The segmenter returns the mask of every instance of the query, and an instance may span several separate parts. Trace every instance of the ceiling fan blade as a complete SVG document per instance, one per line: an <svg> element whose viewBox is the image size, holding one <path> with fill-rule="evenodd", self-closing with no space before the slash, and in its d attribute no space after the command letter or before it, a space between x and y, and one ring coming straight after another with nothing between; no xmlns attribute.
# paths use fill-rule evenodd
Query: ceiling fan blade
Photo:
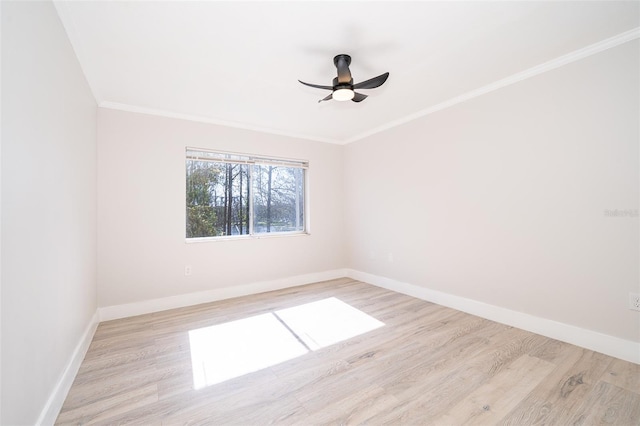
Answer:
<svg viewBox="0 0 640 426"><path fill-rule="evenodd" d="M386 81L389 76L389 72L388 72L363 82L358 83L353 86L354 89L371 89L376 88L382 85Z"/></svg>
<svg viewBox="0 0 640 426"><path fill-rule="evenodd" d="M318 103L325 101L331 100L332 98L332 93L330 94L324 98L318 101Z"/></svg>
<svg viewBox="0 0 640 426"><path fill-rule="evenodd" d="M349 65L351 61L350 56L346 55L337 55L334 59L334 63L337 69L338 75L337 79L339 84L352 84L352 77L349 69Z"/></svg>
<svg viewBox="0 0 640 426"><path fill-rule="evenodd" d="M356 92L355 94L354 92L354 96L352 100L354 102L360 102L367 98L369 96L367 95L361 94Z"/></svg>
<svg viewBox="0 0 640 426"><path fill-rule="evenodd" d="M327 86L312 84L304 82L300 80L297 80L302 84L311 87L322 89L330 90L334 90L332 86Z"/></svg>

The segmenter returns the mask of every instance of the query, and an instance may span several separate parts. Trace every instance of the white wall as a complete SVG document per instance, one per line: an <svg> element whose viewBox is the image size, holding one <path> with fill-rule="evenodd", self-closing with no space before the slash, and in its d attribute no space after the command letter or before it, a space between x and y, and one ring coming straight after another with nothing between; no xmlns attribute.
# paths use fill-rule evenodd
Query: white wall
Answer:
<svg viewBox="0 0 640 426"><path fill-rule="evenodd" d="M96 105L53 6L50 2L1 2L2 12L2 247L2 417L0 424L34 424L57 386L96 310Z"/></svg>
<svg viewBox="0 0 640 426"><path fill-rule="evenodd" d="M637 217L605 217L605 210L639 208L639 48L637 40L620 46L346 146L345 155L345 189L349 268L587 329L636 342L640 340L639 313L628 309L628 293L639 289L639 230Z"/></svg>
<svg viewBox="0 0 640 426"><path fill-rule="evenodd" d="M306 141L207 124L99 108L98 121L98 298L100 307L110 307L197 292L213 290L334 270L345 266L342 198L342 146ZM185 146L306 160L310 162L309 179L311 235L306 236L185 243ZM192 276L184 276L185 265L192 265Z"/></svg>

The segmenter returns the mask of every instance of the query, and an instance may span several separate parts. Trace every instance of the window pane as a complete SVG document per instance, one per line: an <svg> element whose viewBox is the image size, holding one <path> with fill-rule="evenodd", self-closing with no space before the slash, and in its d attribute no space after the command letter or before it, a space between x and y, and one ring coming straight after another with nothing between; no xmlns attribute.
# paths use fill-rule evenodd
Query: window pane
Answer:
<svg viewBox="0 0 640 426"><path fill-rule="evenodd" d="M254 216L253 228L255 233L304 231L304 170L300 168L268 165L253 165L253 196L254 204L253 208Z"/></svg>
<svg viewBox="0 0 640 426"><path fill-rule="evenodd" d="M238 164L218 162L190 160L186 161L186 238L235 235L248 234L249 200L249 166L245 164Z"/></svg>

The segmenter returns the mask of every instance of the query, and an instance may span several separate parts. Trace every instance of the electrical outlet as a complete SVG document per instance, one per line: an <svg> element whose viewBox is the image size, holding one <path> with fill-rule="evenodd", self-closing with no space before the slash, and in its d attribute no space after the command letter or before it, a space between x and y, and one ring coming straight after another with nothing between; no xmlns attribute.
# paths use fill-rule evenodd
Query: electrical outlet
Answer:
<svg viewBox="0 0 640 426"><path fill-rule="evenodd" d="M192 269L191 265L186 265L184 271L184 275L186 276L190 276L192 273Z"/></svg>
<svg viewBox="0 0 640 426"><path fill-rule="evenodd" d="M629 309L640 311L640 294L638 293L629 293Z"/></svg>

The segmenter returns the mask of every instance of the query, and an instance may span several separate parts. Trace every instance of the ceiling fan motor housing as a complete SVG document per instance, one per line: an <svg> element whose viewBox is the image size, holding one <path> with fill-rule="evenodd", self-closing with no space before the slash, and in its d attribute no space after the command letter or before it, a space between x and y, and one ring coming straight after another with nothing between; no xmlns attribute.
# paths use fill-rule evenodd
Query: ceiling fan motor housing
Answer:
<svg viewBox="0 0 640 426"><path fill-rule="evenodd" d="M339 83L337 78L336 76L333 80L333 90L336 90L341 88L352 89L353 89L353 79L351 79L349 83Z"/></svg>

